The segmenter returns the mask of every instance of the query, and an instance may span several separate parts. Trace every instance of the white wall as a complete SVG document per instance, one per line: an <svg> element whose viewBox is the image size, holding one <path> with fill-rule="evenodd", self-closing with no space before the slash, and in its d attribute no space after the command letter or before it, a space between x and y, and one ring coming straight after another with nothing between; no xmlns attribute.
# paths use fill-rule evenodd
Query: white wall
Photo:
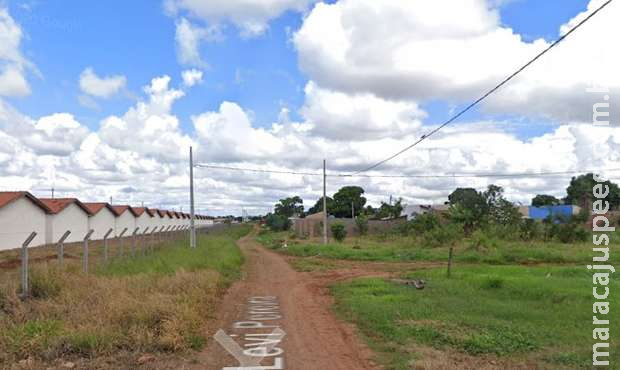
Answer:
<svg viewBox="0 0 620 370"><path fill-rule="evenodd" d="M139 217L135 218L136 226L140 228L138 232L140 235L144 233L147 229L148 227L148 233L152 232L151 227L151 217L145 210Z"/></svg>
<svg viewBox="0 0 620 370"><path fill-rule="evenodd" d="M151 218L151 229L155 228L157 231L158 232L159 232L162 225L163 225L163 220L165 220L156 213L158 212L155 212L154 217Z"/></svg>
<svg viewBox="0 0 620 370"><path fill-rule="evenodd" d="M106 207L103 207L98 213L94 215L89 218L89 229L93 229L94 232L91 238L93 240L100 240L102 239L111 227L113 230L109 237L110 238L114 237L115 220L116 218L115 214Z"/></svg>
<svg viewBox="0 0 620 370"><path fill-rule="evenodd" d="M87 213L75 203L71 203L67 207L57 214L47 214L47 224L48 228L46 234L47 244L53 244L57 242L68 229L71 233L67 239L65 239L65 243L69 243L82 241L86 235L89 229L89 217Z"/></svg>
<svg viewBox="0 0 620 370"><path fill-rule="evenodd" d="M136 226L135 218L133 214L127 208L127 210L120 215L121 216L116 217L115 224L115 235L119 235L126 227L127 229L126 233L122 236L126 237L131 236Z"/></svg>
<svg viewBox="0 0 620 370"><path fill-rule="evenodd" d="M46 213L27 198L23 197L12 202L0 209L0 250L4 250L20 248L27 237L34 231L38 234L29 246L37 246L45 244Z"/></svg>

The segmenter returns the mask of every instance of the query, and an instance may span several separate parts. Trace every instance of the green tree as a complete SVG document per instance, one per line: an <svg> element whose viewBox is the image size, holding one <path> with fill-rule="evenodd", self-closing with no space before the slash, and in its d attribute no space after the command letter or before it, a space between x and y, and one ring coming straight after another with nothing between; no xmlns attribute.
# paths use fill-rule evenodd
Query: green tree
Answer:
<svg viewBox="0 0 620 370"><path fill-rule="evenodd" d="M503 195L504 191L502 187L493 184L488 186L487 190L481 194L485 200L487 205L488 219L492 223L504 226L515 225L521 220L521 216L517 208L509 201L505 199Z"/></svg>
<svg viewBox="0 0 620 370"><path fill-rule="evenodd" d="M452 221L463 224L464 231L468 235L476 228L483 224L488 213L489 208L488 203L490 201L494 202L497 195L497 189L493 188L489 189L484 195L471 188L457 188L454 192L449 195L450 210L449 214Z"/></svg>
<svg viewBox="0 0 620 370"><path fill-rule="evenodd" d="M286 217L291 217L297 214L302 215L304 210L303 201L299 196L289 197L290 198L281 199L275 206L275 214Z"/></svg>
<svg viewBox="0 0 620 370"><path fill-rule="evenodd" d="M323 197L322 197L308 210L308 214L313 214L318 213L323 211ZM327 205L328 214L333 214L334 202L332 198L331 197L327 197L326 201Z"/></svg>
<svg viewBox="0 0 620 370"><path fill-rule="evenodd" d="M333 198L334 204L333 215L342 218L347 218L352 216L352 204L354 208L355 215L359 215L361 213L366 202L366 198L362 196L364 193L364 189L358 186L344 186L335 193Z"/></svg>
<svg viewBox="0 0 620 370"><path fill-rule="evenodd" d="M390 203L381 202L381 206L379 208L376 213L376 217L381 218L398 218L401 214L404 207L402 203L402 198L400 198L392 205L388 204Z"/></svg>
<svg viewBox="0 0 620 370"><path fill-rule="evenodd" d="M605 200L610 203L611 208L616 209L620 206L620 189L617 184L608 181L598 183L594 178L594 174L590 173L589 174L581 175L577 177L573 177L567 189L567 195L564 199L566 204L583 205L584 198L592 200L593 196L593 187L598 184L603 184L603 193L606 185L609 189L609 192Z"/></svg>
<svg viewBox="0 0 620 370"><path fill-rule="evenodd" d="M369 226L368 225L368 217L364 214L360 214L355 220L357 227L359 231L360 235L366 235L368 231Z"/></svg>
<svg viewBox="0 0 620 370"><path fill-rule="evenodd" d="M562 202L557 198L551 195L539 194L532 199L531 205L535 207L551 206L558 205Z"/></svg>
<svg viewBox="0 0 620 370"><path fill-rule="evenodd" d="M274 231L284 231L289 229L291 225L290 220L286 217L282 215L274 214L269 214L266 218L266 223L269 228Z"/></svg>

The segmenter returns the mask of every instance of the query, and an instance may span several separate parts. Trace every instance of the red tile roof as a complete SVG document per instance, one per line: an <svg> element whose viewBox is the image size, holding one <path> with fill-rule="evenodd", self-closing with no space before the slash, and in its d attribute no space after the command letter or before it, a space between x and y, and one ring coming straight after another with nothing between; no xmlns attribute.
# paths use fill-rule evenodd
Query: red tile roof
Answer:
<svg viewBox="0 0 620 370"><path fill-rule="evenodd" d="M91 214L94 215L98 214L102 209L106 208L110 210L115 216L119 216L115 210L112 206L107 203L103 202L104 203L83 203L86 208L88 208Z"/></svg>
<svg viewBox="0 0 620 370"><path fill-rule="evenodd" d="M135 215L139 217L140 216L146 211L146 208L144 207L132 207L134 211Z"/></svg>
<svg viewBox="0 0 620 370"><path fill-rule="evenodd" d="M52 214L57 214L63 211L65 208L74 203L86 213L89 215L93 215L88 208L76 198L40 198L38 199L50 209Z"/></svg>
<svg viewBox="0 0 620 370"><path fill-rule="evenodd" d="M125 211L129 210L134 216L138 216L137 215L134 209L128 205L116 205L111 207L113 207L113 208L116 212L118 216L122 215Z"/></svg>
<svg viewBox="0 0 620 370"><path fill-rule="evenodd" d="M28 192L24 191L16 191L12 192L0 192L0 209L7 205L21 198L22 197L26 197L36 205L42 209L47 213L51 213L51 210L42 202L37 198Z"/></svg>

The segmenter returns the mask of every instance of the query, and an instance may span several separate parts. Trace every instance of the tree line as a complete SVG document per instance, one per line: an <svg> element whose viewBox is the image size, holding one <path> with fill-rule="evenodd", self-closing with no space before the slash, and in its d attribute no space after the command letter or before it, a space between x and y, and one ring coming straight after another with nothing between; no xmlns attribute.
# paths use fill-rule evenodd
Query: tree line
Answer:
<svg viewBox="0 0 620 370"><path fill-rule="evenodd" d="M491 185L483 191L478 191L473 188L458 188L451 193L446 204L450 206L448 214L451 222L461 225L465 234L470 234L476 230L489 225L515 225L520 223L522 218L516 206L504 197L504 188L496 185ZM326 199L328 214L340 218L346 218L363 216L364 219L372 219L395 218L400 216L404 207L402 198L398 198L393 202L382 202L378 208L367 204L364 188L358 186L345 186L338 190L333 196ZM566 190L566 196L561 199L549 194L538 194L531 200L531 205L538 207L561 205L582 205L591 199L593 186L597 184L592 173L572 178ZM289 228L289 217L303 217L323 211L323 197L319 198L314 205L306 211L301 197L294 196L282 199L274 206L274 214L268 216L268 223L276 227L271 227L283 230ZM617 184L607 181L601 184L609 186L609 192L605 200L609 202L612 209L618 209L620 205L620 189Z"/></svg>

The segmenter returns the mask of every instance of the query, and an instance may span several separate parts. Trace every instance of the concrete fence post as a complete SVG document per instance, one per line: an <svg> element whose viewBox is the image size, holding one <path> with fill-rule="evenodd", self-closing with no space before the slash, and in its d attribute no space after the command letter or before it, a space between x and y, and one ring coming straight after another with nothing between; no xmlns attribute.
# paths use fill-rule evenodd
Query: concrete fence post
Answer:
<svg viewBox="0 0 620 370"><path fill-rule="evenodd" d="M145 256L147 247L148 239L148 232L150 228L151 227L145 227L147 228L143 231L140 244L141 252L142 256Z"/></svg>
<svg viewBox="0 0 620 370"><path fill-rule="evenodd" d="M117 236L118 242L118 246L117 244L118 249L117 253L121 258L123 255L123 238L124 234L128 231L128 228L124 228L124 230Z"/></svg>
<svg viewBox="0 0 620 370"><path fill-rule="evenodd" d="M136 249L136 244L137 234L140 228L138 227L137 227L132 234L132 248L131 253L132 257L135 257Z"/></svg>
<svg viewBox="0 0 620 370"><path fill-rule="evenodd" d="M21 252L21 279L22 297L26 299L29 295L29 267L28 246L37 235L37 232L32 232L27 239L23 242Z"/></svg>
<svg viewBox="0 0 620 370"><path fill-rule="evenodd" d="M71 233L71 231L67 230L58 241L58 249L57 254L58 252L58 258L59 266L63 268L64 260L64 242Z"/></svg>
<svg viewBox="0 0 620 370"><path fill-rule="evenodd" d="M150 249L151 253L153 253L155 248L156 239L157 227L154 227L152 231L151 230L150 245Z"/></svg>
<svg viewBox="0 0 620 370"><path fill-rule="evenodd" d="M108 261L108 239L109 235L114 231L112 230L114 229L110 228L103 238L104 246L104 261L107 265Z"/></svg>
<svg viewBox="0 0 620 370"><path fill-rule="evenodd" d="M85 236L83 240L83 271L86 275L88 273L89 263L89 242L90 238L94 232L92 228Z"/></svg>
<svg viewBox="0 0 620 370"><path fill-rule="evenodd" d="M158 235L158 243L161 248L161 246L163 237L164 229L165 231L165 226L161 226Z"/></svg>

